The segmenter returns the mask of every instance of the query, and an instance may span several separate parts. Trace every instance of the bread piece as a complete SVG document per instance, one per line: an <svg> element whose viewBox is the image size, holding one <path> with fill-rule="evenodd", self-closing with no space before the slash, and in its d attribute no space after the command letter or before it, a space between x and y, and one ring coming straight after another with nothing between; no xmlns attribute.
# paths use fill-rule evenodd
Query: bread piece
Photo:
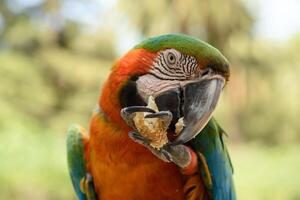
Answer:
<svg viewBox="0 0 300 200"><path fill-rule="evenodd" d="M133 119L135 126L140 134L146 138L150 140L150 145L154 148L159 149L168 142L167 132L168 126L167 128L164 122L164 121L159 118L145 118L146 115L151 113L145 112L138 112ZM148 99L148 105L147 107L152 109L157 112L159 111L154 99L151 95Z"/></svg>

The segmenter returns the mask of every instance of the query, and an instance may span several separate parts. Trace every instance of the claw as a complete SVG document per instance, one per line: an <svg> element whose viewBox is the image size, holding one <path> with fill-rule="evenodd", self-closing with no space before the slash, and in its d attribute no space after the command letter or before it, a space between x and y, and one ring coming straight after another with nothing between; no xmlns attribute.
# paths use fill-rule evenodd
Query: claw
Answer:
<svg viewBox="0 0 300 200"><path fill-rule="evenodd" d="M149 145L150 141L150 140L144 137L138 133L134 131L130 131L128 134L130 138L136 142L137 142L144 145Z"/></svg>
<svg viewBox="0 0 300 200"><path fill-rule="evenodd" d="M154 113L156 112L152 109L147 107L141 106L130 106L132 107L127 107L122 109L120 115L121 113L121 116L126 122L130 127L135 128L135 123L134 125L133 119L137 111L138 112L145 112Z"/></svg>
<svg viewBox="0 0 300 200"><path fill-rule="evenodd" d="M169 129L168 128L172 120L173 116L171 112L169 111L160 111L160 112L149 114L144 117L147 118L158 118L163 122L164 122L165 129Z"/></svg>
<svg viewBox="0 0 300 200"><path fill-rule="evenodd" d="M137 132L133 131L132 131L128 133L129 137L134 141L144 146L149 149L152 153L161 159L166 162L170 162L172 159L170 153L163 149L163 148L159 150L160 149L157 149L153 148L150 144L151 141L147 138L144 137Z"/></svg>
<svg viewBox="0 0 300 200"><path fill-rule="evenodd" d="M162 148L161 151L162 155L164 156L166 160L171 161L172 161L172 157L170 153Z"/></svg>
<svg viewBox="0 0 300 200"><path fill-rule="evenodd" d="M154 113L156 112L152 109L144 106L130 106L132 107L127 107L122 109L121 111L121 115L122 114L128 115L133 114L137 112L145 112Z"/></svg>
<svg viewBox="0 0 300 200"><path fill-rule="evenodd" d="M171 118L172 120L172 113L169 111L163 111L159 112L146 115L145 118L161 118L166 119Z"/></svg>
<svg viewBox="0 0 300 200"><path fill-rule="evenodd" d="M146 147L147 148L155 155L159 158L166 162L172 162L181 167L183 167L187 165L187 163L189 163L191 158L187 149L184 145L172 146L168 144L164 145L163 147L159 149L153 148L150 144L151 141L138 133L139 132L132 131L128 133L129 137L134 141Z"/></svg>

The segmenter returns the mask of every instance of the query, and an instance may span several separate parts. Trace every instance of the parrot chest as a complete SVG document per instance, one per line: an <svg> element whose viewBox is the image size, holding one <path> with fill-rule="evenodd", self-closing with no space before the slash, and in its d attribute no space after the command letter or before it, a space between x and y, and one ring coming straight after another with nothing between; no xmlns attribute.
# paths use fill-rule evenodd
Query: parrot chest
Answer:
<svg viewBox="0 0 300 200"><path fill-rule="evenodd" d="M89 163L89 167L94 179L94 184L97 192L101 200L132 200L136 199L151 200L165 200L169 199L176 200L183 200L183 183L182 176L178 168L174 164L164 162L155 157L149 150L134 142L128 138L126 133L116 133L110 134L106 132L106 135L98 134L91 134L89 152L90 158Z"/></svg>

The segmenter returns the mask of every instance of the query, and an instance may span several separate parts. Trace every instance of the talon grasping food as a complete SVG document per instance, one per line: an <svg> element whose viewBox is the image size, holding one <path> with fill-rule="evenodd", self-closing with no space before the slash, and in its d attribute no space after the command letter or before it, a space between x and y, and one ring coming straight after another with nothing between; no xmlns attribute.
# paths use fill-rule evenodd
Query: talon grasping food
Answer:
<svg viewBox="0 0 300 200"><path fill-rule="evenodd" d="M160 148L168 142L167 134L167 130L169 125L172 118L171 113L167 111L165 111L160 115L159 116L159 111L157 106L152 96L150 96L148 100L148 105L147 107L155 111L154 116L148 117L146 116L150 114L149 112L137 112L133 119L136 128L139 133L146 138L150 140L150 145L155 148L159 149ZM158 114L156 118L155 114Z"/></svg>

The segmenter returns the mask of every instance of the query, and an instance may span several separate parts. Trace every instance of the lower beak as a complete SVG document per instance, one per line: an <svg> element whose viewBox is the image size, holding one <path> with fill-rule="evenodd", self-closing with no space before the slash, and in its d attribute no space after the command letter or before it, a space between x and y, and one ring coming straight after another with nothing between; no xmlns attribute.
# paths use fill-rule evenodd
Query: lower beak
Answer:
<svg viewBox="0 0 300 200"><path fill-rule="evenodd" d="M189 83L183 86L183 114L182 112L183 117L184 127L177 138L172 142L172 145L181 144L185 143L194 138L205 126L210 119L215 108L217 104L223 87L225 82L224 78L217 76L209 79L205 79L198 82Z"/></svg>

